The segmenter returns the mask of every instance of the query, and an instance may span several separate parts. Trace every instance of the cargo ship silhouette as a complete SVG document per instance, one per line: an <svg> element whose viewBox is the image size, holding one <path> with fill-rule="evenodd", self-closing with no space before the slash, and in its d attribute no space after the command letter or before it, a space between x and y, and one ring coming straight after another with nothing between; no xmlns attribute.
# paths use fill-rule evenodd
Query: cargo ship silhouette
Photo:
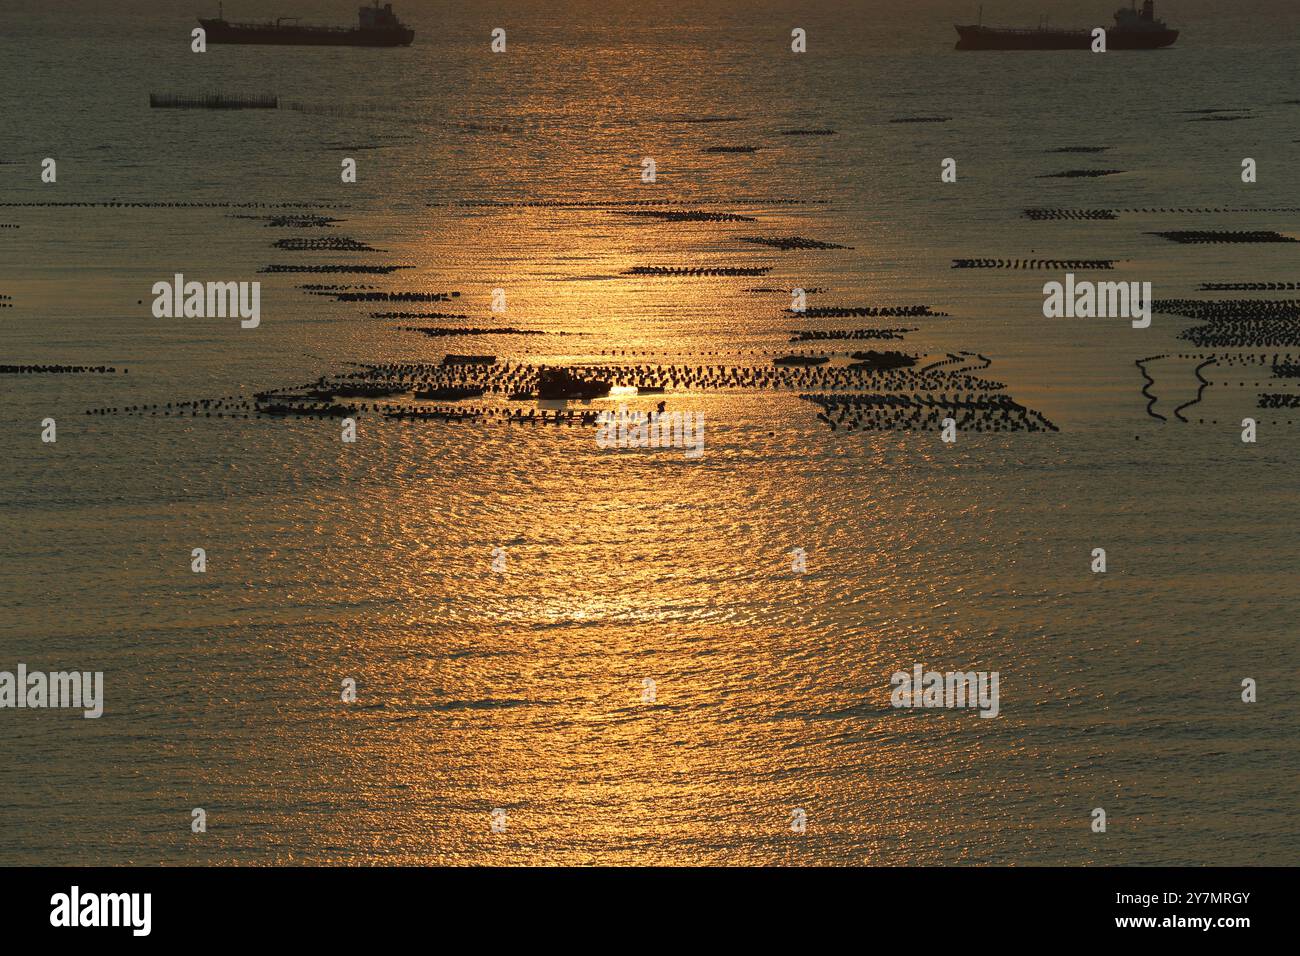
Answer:
<svg viewBox="0 0 1300 956"><path fill-rule="evenodd" d="M206 40L211 43L284 45L315 45L385 47L410 46L415 32L402 24L393 12L391 3L385 3L381 9L377 1L374 7L360 7L357 27L341 27L300 25L296 18L280 18L273 22L230 22L224 19L223 8L217 18L197 18L206 33Z"/></svg>
<svg viewBox="0 0 1300 956"><path fill-rule="evenodd" d="M976 25L955 25L959 37L956 50L1045 50L1090 49L1092 42L1092 29L1054 29L1043 26L1033 29L983 27L982 21ZM1155 18L1153 0L1144 0L1141 11L1120 8L1114 15L1115 25L1106 31L1106 46L1108 50L1135 50L1156 49L1172 45L1179 36L1179 31L1169 29L1164 21Z"/></svg>

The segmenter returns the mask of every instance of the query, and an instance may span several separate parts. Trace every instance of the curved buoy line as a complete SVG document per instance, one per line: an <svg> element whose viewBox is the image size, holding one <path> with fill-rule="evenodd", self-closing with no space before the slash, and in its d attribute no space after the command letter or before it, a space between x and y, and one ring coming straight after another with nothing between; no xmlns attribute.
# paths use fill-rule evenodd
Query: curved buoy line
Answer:
<svg viewBox="0 0 1300 956"><path fill-rule="evenodd" d="M1141 372L1146 381L1142 388L1142 393L1148 400L1146 411L1149 415L1162 421L1167 421L1166 417L1158 413L1154 412L1153 408L1157 400L1156 396L1149 392L1148 388L1156 383L1149 374L1145 366L1146 362L1160 358L1162 356L1156 356L1134 361Z"/></svg>
<svg viewBox="0 0 1300 956"><path fill-rule="evenodd" d="M1181 421L1186 422L1189 420L1181 414L1182 410L1200 402L1204 391L1211 383L1201 375L1201 370L1216 363L1217 359L1213 357L1198 365L1194 370L1197 378L1201 383L1198 389L1196 397L1190 401L1185 403L1174 410L1174 414Z"/></svg>

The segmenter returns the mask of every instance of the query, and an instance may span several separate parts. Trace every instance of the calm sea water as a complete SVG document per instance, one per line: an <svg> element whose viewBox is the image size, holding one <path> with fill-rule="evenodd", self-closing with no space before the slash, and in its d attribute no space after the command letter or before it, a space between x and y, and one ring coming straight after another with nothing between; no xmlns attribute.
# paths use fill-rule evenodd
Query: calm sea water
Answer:
<svg viewBox="0 0 1300 956"><path fill-rule="evenodd" d="M1253 411L1255 390L1221 369L1189 424L1169 414L1198 391L1190 369L1153 372L1165 424L1147 415L1137 358L1197 351L1176 337L1190 320L1044 320L1041 285L1059 272L950 269L952 258L1117 258L1115 278L1152 282L1158 298L1197 297L1200 281L1295 281L1298 245L1174 245L1155 229L1297 229L1295 213L1151 213L1098 222L1028 221L1024 207L1259 208L1297 205L1297 17L1288 3L1166 3L1157 12L1185 31L1175 48L1151 54L960 54L950 49L967 3L676 5L616 12L599 3L399 6L418 39L404 51L188 46L189 12L168 4L21 3L0 10L0 224L0 279L2 363L114 364L129 374L0 377L0 668L103 670L107 705L99 721L66 711L0 711L0 863L248 863L1288 864L1297 860L1296 520L1300 425ZM965 350L993 360L985 374L1059 425L1060 433L1003 435L829 432L793 393L680 390L668 407L706 414L706 453L601 451L590 428L387 422L363 416L356 445L341 444L335 422L86 416L85 410L250 394L379 361L438 361L449 349L518 362L767 365L797 327L919 326L901 347L936 357ZM1001 672L1001 716L890 708L889 674L914 665ZM221 319L154 319L150 286L178 271L198 280L263 281L260 329ZM443 339L401 333L369 312L386 308L467 313L468 323L587 334ZM790 287L822 288L810 305L927 304L949 317L818 322L785 314ZM303 203L342 220L333 230L266 228L263 209L19 205L50 203ZM454 305L340 303L296 288L314 281L461 293ZM150 110L148 94L217 90L279 94L277 111ZM757 222L660 222L581 205L654 199L757 218ZM409 266L390 276L258 275L266 264L361 261ZM231 3L227 17L297 15L345 23L354 3ZM766 278L622 277L636 266L771 266ZM358 255L275 250L276 238L348 235L384 251ZM853 248L784 252L739 242L741 235L805 236ZM1041 3L985 4L985 22L1034 23ZM1053 9L1053 23L1110 19L1105 2ZM1087 166L1124 171L1101 179L1038 178ZM1259 442L1241 443L1239 420L1261 417ZM809 53L789 53L791 27L808 30ZM1203 120L1213 108L1250 110L1241 121ZM43 157L58 158L58 184L38 181ZM958 184L939 183L942 158L958 159ZM338 181L343 157L359 160L355 186ZM508 30L507 54L487 50L494 26ZM1240 183L1242 157L1257 159L1259 182ZM1092 808L1107 809L1108 833L1089 832ZM1088 571L1094 547L1108 550L1108 573ZM1046 152L1064 146L1111 146L1100 155ZM57 444L38 440L44 417L58 420ZM1239 701L1245 677L1259 681L1259 703ZM189 571L193 547L207 549L207 574ZM207 810L208 833L190 833L192 808ZM836 136L781 136L799 127L832 127ZM791 573L791 549L806 549L808 573ZM504 318L488 308L496 287L509 294ZM642 157L656 159L657 183L640 182ZM343 679L357 680L358 703L339 701ZM789 830L794 807L807 811L807 834ZM493 808L508 810L506 833L489 829Z"/></svg>

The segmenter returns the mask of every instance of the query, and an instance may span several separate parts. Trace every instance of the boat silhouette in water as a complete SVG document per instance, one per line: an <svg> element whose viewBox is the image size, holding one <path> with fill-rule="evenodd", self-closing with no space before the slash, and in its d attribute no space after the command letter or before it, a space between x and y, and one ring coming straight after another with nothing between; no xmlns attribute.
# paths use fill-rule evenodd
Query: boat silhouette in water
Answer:
<svg viewBox="0 0 1300 956"><path fill-rule="evenodd" d="M388 2L381 7L377 1L373 7L360 7L357 27L341 27L302 25L294 18L280 18L273 22L231 22L224 19L224 10L215 18L199 18L198 23L205 29L207 42L214 43L278 45L312 45L386 47L410 46L415 33L399 21Z"/></svg>
<svg viewBox="0 0 1300 956"><path fill-rule="evenodd" d="M1093 41L1091 29L1059 29L1042 26L1032 29L984 27L982 23L967 26L955 25L959 37L956 50L1043 50L1090 49ZM1153 0L1144 0L1141 11L1122 8L1114 13L1115 25L1106 30L1106 50L1135 50L1156 49L1172 45L1179 36L1179 31L1169 29L1164 21L1155 18Z"/></svg>

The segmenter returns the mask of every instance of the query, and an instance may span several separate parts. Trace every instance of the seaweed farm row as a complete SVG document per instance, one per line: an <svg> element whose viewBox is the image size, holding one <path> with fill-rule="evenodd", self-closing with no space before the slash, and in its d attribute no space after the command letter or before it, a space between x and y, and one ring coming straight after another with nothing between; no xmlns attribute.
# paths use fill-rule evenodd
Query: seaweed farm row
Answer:
<svg viewBox="0 0 1300 956"><path fill-rule="evenodd" d="M981 432L1056 430L1054 425L1001 392L1003 386L973 373L987 366L990 360L966 353L944 355L918 368L918 357L903 353L855 352L853 365L831 365L829 356L788 356L789 363L769 367L695 364L639 364L558 367L526 364L498 364L492 356L449 356L440 364L418 362L366 364L351 372L248 395L88 410L85 414L191 418L338 419L363 413L403 422L518 422L584 425L594 423L599 410L590 400L609 397L614 388L669 399L688 391L793 392L823 409L819 419L844 430L933 430L951 416L959 429ZM560 397L559 407L511 407L512 403L544 401ZM507 400L505 405L465 404L489 396Z"/></svg>
<svg viewBox="0 0 1300 956"><path fill-rule="evenodd" d="M1266 348L1300 346L1300 300L1239 299L1227 300L1157 299L1152 304L1153 312L1178 315L1204 323L1187 328L1179 333L1179 337L1203 348Z"/></svg>
<svg viewBox="0 0 1300 956"><path fill-rule="evenodd" d="M1038 221L1057 220L1116 220L1122 215L1163 214L1250 214L1299 212L1300 207L1162 207L1081 209L1042 207L1026 208L1022 214L1027 218Z"/></svg>
<svg viewBox="0 0 1300 956"><path fill-rule="evenodd" d="M1005 394L983 391L960 394L858 394L846 395L804 394L799 397L821 408L816 417L834 430L859 431L936 431L942 429L945 419L952 419L959 432L989 433L1022 431L1033 432L1060 431L1040 413L1017 403Z"/></svg>

